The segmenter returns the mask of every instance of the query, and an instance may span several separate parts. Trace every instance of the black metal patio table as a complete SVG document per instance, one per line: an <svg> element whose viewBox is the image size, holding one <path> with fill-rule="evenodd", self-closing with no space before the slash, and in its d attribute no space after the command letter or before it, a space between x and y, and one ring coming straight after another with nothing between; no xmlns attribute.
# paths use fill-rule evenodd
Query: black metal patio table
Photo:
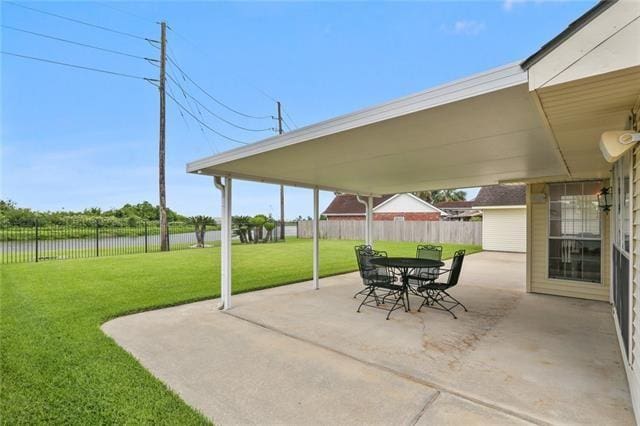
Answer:
<svg viewBox="0 0 640 426"><path fill-rule="evenodd" d="M409 293L409 276L412 270L427 268L439 268L444 266L444 262L436 260L408 257L381 257L377 258L374 258L369 261L372 265L390 268L399 271L402 278L402 282L407 299L407 309L410 310Z"/></svg>

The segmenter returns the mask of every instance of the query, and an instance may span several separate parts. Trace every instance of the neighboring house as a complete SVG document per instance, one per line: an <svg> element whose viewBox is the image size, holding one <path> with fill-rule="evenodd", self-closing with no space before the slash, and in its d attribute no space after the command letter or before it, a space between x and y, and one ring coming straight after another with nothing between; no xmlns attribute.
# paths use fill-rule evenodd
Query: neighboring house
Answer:
<svg viewBox="0 0 640 426"><path fill-rule="evenodd" d="M425 201L411 194L391 194L378 197L373 199L373 220L384 221L436 221L440 220L441 216L446 216L445 212ZM365 220L365 205L359 201L355 195L337 195L322 214L329 220Z"/></svg>
<svg viewBox="0 0 640 426"><path fill-rule="evenodd" d="M473 208L482 212L483 220L482 242L484 250L513 252L526 252L526 185L493 185L481 188L473 203Z"/></svg>
<svg viewBox="0 0 640 426"><path fill-rule="evenodd" d="M452 221L468 221L474 218L481 218L482 212L473 208L474 200L465 201L447 201L435 204L436 207L447 213L447 216L443 217L443 220Z"/></svg>

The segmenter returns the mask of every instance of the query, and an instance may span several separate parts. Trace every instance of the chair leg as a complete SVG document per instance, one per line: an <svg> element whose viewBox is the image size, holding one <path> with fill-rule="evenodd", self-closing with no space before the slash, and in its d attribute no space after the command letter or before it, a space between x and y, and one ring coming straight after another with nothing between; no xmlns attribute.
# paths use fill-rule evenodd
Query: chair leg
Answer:
<svg viewBox="0 0 640 426"><path fill-rule="evenodd" d="M359 306L357 310L358 313L360 313L360 310L363 305L364 305L367 300L371 295L371 294L375 292L375 288L371 287L369 292L365 297Z"/></svg>
<svg viewBox="0 0 640 426"><path fill-rule="evenodd" d="M443 294L448 294L442 290L434 292L431 296L427 291L427 296L421 306L426 306L430 308L435 309L446 311L450 313L456 320L457 316L453 313L453 309L458 305L456 304L451 307L447 307L440 302L445 300ZM432 306L436 303L439 307Z"/></svg>
<svg viewBox="0 0 640 426"><path fill-rule="evenodd" d="M434 299L434 302L440 306L442 310L444 310L450 313L454 318L455 319L457 319L457 316L452 312L452 308L448 308L442 304L438 300Z"/></svg>
<svg viewBox="0 0 640 426"><path fill-rule="evenodd" d="M360 290L354 294L353 299L356 299L357 296L362 294L363 295L365 294L368 289L367 287L366 287L361 290Z"/></svg>
<svg viewBox="0 0 640 426"><path fill-rule="evenodd" d="M449 294L448 292L444 291L443 292L444 294L451 299L455 301L457 305L454 305L454 307L457 306L458 305L462 306L465 311L465 312L469 312L468 311L464 304L463 304L458 300ZM453 307L451 308L452 310L453 308Z"/></svg>
<svg viewBox="0 0 640 426"><path fill-rule="evenodd" d="M421 308L428 305L429 303L430 297L428 293L426 291L424 296L420 296L424 299L423 300L417 311L420 312L421 312Z"/></svg>
<svg viewBox="0 0 640 426"><path fill-rule="evenodd" d="M400 295L400 297L396 299L393 305L389 311L387 315L386 320L389 320L390 316L390 314L396 309L396 305L397 307L399 301L402 300L402 303L405 308L405 312L406 310L406 306L404 303L404 291L402 290L399 295Z"/></svg>

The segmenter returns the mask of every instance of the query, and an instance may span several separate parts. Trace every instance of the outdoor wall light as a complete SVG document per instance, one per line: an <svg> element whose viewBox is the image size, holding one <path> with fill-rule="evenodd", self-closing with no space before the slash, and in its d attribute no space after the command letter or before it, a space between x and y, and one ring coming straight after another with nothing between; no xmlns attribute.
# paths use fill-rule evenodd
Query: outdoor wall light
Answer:
<svg viewBox="0 0 640 426"><path fill-rule="evenodd" d="M611 207L610 198L609 200L610 192L611 187L603 187L597 195L598 205L602 212L609 212Z"/></svg>

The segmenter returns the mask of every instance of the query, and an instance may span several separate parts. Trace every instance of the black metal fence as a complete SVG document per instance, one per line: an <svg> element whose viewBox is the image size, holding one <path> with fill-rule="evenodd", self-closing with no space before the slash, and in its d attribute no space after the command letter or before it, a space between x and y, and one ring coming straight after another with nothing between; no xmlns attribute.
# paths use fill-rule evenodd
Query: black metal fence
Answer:
<svg viewBox="0 0 640 426"><path fill-rule="evenodd" d="M97 222L93 225L59 225L11 227L0 227L0 263L36 262L50 260L93 257L155 252L160 251L160 228L158 223L143 223L137 226L116 227L112 226L104 226ZM169 224L169 250L185 249L195 246L197 242L193 226L181 223ZM220 241L220 230L206 230L204 241L206 246L212 246Z"/></svg>

